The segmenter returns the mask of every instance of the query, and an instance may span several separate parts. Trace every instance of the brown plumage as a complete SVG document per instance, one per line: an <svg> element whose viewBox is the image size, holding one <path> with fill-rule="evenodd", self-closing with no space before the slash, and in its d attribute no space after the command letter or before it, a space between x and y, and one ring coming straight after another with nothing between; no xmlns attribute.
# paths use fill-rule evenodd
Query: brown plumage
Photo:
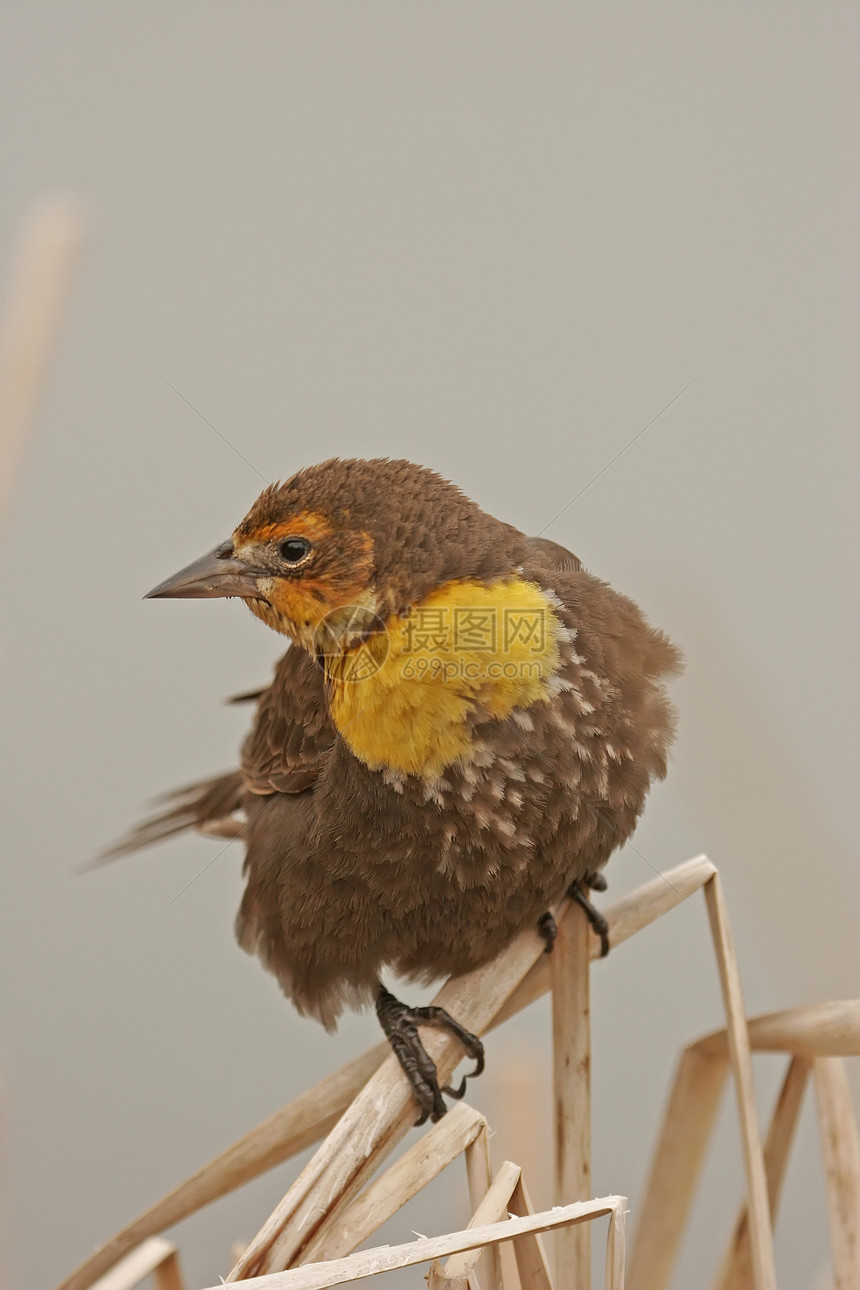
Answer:
<svg viewBox="0 0 860 1290"><path fill-rule="evenodd" d="M155 589L150 596L242 596L256 615L294 641L261 693L238 771L191 787L112 851L118 855L188 827L245 839L247 884L237 921L238 940L270 969L299 1010L332 1027L344 1005L372 1002L413 1085L424 1116L445 1113L434 1072L414 1033L414 1022L448 1023L400 1006L379 984L384 968L421 982L464 972L493 957L525 927L534 926L571 885L600 886L599 869L635 828L651 779L664 777L674 721L662 679L679 668L679 654L665 636L648 625L635 604L583 569L577 558L553 542L529 537L491 517L440 476L405 461L331 461L312 467L262 494L228 542ZM480 1044L463 1041L480 1063Z"/></svg>

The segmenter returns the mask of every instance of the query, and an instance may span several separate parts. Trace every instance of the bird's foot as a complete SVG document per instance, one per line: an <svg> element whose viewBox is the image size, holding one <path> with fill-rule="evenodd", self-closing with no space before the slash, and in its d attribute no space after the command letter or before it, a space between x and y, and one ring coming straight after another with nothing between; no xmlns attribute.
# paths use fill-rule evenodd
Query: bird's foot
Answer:
<svg viewBox="0 0 860 1290"><path fill-rule="evenodd" d="M585 889L590 887L596 890L606 890L606 881L601 874L588 875L582 880L571 883L566 894L579 905L584 911L592 928L600 939L601 947L601 957L605 957L609 951L609 927L606 919L589 900Z"/></svg>
<svg viewBox="0 0 860 1290"><path fill-rule="evenodd" d="M606 920L592 904L585 895L583 888L588 888L599 891L607 890L607 879L600 873L595 871L584 876L582 880L572 883L567 894L584 908L590 923L601 940L601 957L605 956L609 950L608 927ZM545 941L545 953L551 953L558 935L557 923L552 913L548 911L539 918L537 926L538 931Z"/></svg>
<svg viewBox="0 0 860 1290"><path fill-rule="evenodd" d="M556 921L552 913L548 910L539 918L537 928L539 933L543 938L545 942L545 946L544 953L551 953L558 935L558 929Z"/></svg>
<svg viewBox="0 0 860 1290"><path fill-rule="evenodd" d="M448 1111L441 1094L446 1093L457 1100L465 1095L467 1079L480 1075L484 1068L484 1049L480 1039L462 1026L441 1007L431 1006L412 1008L400 1002L381 985L376 998L376 1012L383 1030L411 1085L421 1113L418 1125L423 1124L429 1118L436 1122ZM439 1086L436 1067L423 1045L417 1031L418 1024L429 1025L447 1031L458 1039L467 1053L475 1062L475 1069L464 1078L456 1089L449 1085Z"/></svg>

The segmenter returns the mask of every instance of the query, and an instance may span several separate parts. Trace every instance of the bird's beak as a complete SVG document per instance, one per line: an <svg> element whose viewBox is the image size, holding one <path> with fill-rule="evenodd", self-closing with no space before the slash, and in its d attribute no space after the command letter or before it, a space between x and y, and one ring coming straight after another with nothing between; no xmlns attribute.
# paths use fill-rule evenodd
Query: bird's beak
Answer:
<svg viewBox="0 0 860 1290"><path fill-rule="evenodd" d="M234 556L233 543L228 540L149 591L144 598L196 598L235 597L261 599L256 581L261 571L255 571L243 560Z"/></svg>

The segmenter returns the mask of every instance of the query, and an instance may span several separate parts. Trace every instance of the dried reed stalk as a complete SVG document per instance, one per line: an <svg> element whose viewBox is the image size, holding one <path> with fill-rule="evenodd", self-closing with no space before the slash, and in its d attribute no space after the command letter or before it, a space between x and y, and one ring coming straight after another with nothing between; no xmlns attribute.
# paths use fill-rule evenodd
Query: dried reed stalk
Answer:
<svg viewBox="0 0 860 1290"><path fill-rule="evenodd" d="M81 203L67 197L49 197L38 203L23 221L14 258L10 284L0 336L0 523L7 514L15 481L19 474L28 437L31 431L67 307L83 245L86 223Z"/></svg>
<svg viewBox="0 0 860 1290"><path fill-rule="evenodd" d="M61 1284L58 1290L87 1290L95 1280L138 1244L286 1160L326 1134L391 1051L384 1042L354 1060L301 1095L197 1171L104 1244ZM703 855L680 864L616 903L606 913L613 948L688 898L716 872L714 865ZM550 956L540 955L531 970L498 1010L486 1029L495 1027L545 993L550 986ZM592 936L591 957L599 957L599 942Z"/></svg>
<svg viewBox="0 0 860 1290"><path fill-rule="evenodd" d="M567 908L558 925L558 934L551 957L552 998L555 1176L554 1199L557 1205L587 1199L591 1193L590 991L590 939L593 934L585 913L578 905ZM590 1283L591 1273L590 1224L561 1228L555 1235L555 1290L575 1290Z"/></svg>
<svg viewBox="0 0 860 1290"><path fill-rule="evenodd" d="M832 1263L835 1290L856 1290L860 1285L860 1141L844 1064L839 1057L820 1057L813 1060L813 1075L819 1124L819 1131L828 1205Z"/></svg>
<svg viewBox="0 0 860 1290"><path fill-rule="evenodd" d="M738 966L719 877L716 871L705 883L704 890L727 1021L725 1030L687 1049L683 1054L659 1139L633 1249L631 1276L638 1290L661 1290L667 1283L713 1124L728 1062L735 1088L747 1185L747 1231L755 1290L775 1290L776 1284L767 1182L753 1088L750 1039L743 1004Z"/></svg>
<svg viewBox="0 0 860 1290"><path fill-rule="evenodd" d="M770 1123L764 1150L764 1156L771 1223L775 1222L790 1148L796 1128L811 1065L807 1058L795 1057L790 1062ZM714 1283L715 1290L754 1290L749 1235L749 1217L745 1204L739 1215Z"/></svg>
<svg viewBox="0 0 860 1290"><path fill-rule="evenodd" d="M85 1290L125 1255L149 1237L162 1231L291 1157L320 1139L336 1124L343 1111L390 1052L389 1044L381 1043L326 1078L269 1118L178 1186L118 1233L91 1255L57 1290Z"/></svg>
<svg viewBox="0 0 860 1290"><path fill-rule="evenodd" d="M688 1048L682 1053L664 1115L638 1220L631 1258L630 1282L638 1290L664 1290L674 1264L707 1145L710 1139L728 1070L728 1055L704 1053L697 1048Z"/></svg>
<svg viewBox="0 0 860 1290"><path fill-rule="evenodd" d="M806 1005L749 1019L748 1028L750 1044L753 1051L770 1051L790 1053L797 1056L815 1057L860 1055L860 1000L843 1000ZM721 1030L702 1037L695 1046L704 1053L725 1053L727 1049L727 1031Z"/></svg>
<svg viewBox="0 0 860 1290"><path fill-rule="evenodd" d="M153 1237L141 1245L119 1263L107 1274L95 1283L94 1290L132 1290L148 1277L152 1277L157 1290L184 1290L184 1283L180 1272L177 1249L174 1244L160 1237Z"/></svg>
<svg viewBox="0 0 860 1290"><path fill-rule="evenodd" d="M349 1254L366 1240L395 1213L473 1143L482 1133L486 1138L487 1124L483 1116L466 1103L459 1103L448 1114L415 1142L392 1166L370 1184L349 1206L337 1227L310 1243L305 1253L305 1262L319 1262Z"/></svg>
<svg viewBox="0 0 860 1290"><path fill-rule="evenodd" d="M728 1066L729 1032L725 1028L702 1037L684 1051L666 1111L639 1220L631 1263L631 1279L638 1290L663 1290L668 1281L710 1134ZM860 1000L843 1000L802 1006L750 1019L746 1027L751 1051L789 1052L793 1056L772 1117L763 1153L770 1228L777 1213L782 1183L812 1060L860 1055ZM750 1244L749 1211L743 1205L714 1283L716 1290L751 1290L755 1285ZM849 1206L836 1183L830 1195L831 1221L844 1231L841 1219L834 1219L834 1205ZM839 1099L843 1118L851 1107L842 1090L836 1094L830 1095ZM851 1170L833 1167L831 1176L851 1179Z"/></svg>
<svg viewBox="0 0 860 1290"><path fill-rule="evenodd" d="M385 1246L321 1264L310 1264L249 1279L243 1286L243 1290L321 1290L397 1269L432 1261L475 1248L520 1238L532 1234L609 1215L615 1217L620 1230L628 1199L620 1196L609 1196L521 1217L515 1217L496 1223L396 1246ZM624 1290L618 1276L619 1262L616 1257L612 1270L613 1279L607 1282L607 1290ZM223 1290L223 1284L207 1290Z"/></svg>
<svg viewBox="0 0 860 1290"><path fill-rule="evenodd" d="M776 1278L766 1179L752 1075L751 1053L737 960L719 876L715 873L704 889L726 1015L729 1057L735 1088L746 1178L750 1246L755 1290L776 1290Z"/></svg>

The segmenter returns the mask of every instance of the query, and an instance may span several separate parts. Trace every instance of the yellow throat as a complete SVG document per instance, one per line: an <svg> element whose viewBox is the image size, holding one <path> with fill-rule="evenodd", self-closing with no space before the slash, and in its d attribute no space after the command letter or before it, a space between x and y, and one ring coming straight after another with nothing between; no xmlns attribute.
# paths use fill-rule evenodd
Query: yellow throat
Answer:
<svg viewBox="0 0 860 1290"><path fill-rule="evenodd" d="M325 663L331 684L330 709L333 721L355 756L372 768L385 768L430 779L457 760L469 761L471 719L504 718L547 697L550 678L558 670L560 624L548 596L535 584L513 575L491 584L461 580L444 584L402 616L387 622L387 636L356 647Z"/></svg>

